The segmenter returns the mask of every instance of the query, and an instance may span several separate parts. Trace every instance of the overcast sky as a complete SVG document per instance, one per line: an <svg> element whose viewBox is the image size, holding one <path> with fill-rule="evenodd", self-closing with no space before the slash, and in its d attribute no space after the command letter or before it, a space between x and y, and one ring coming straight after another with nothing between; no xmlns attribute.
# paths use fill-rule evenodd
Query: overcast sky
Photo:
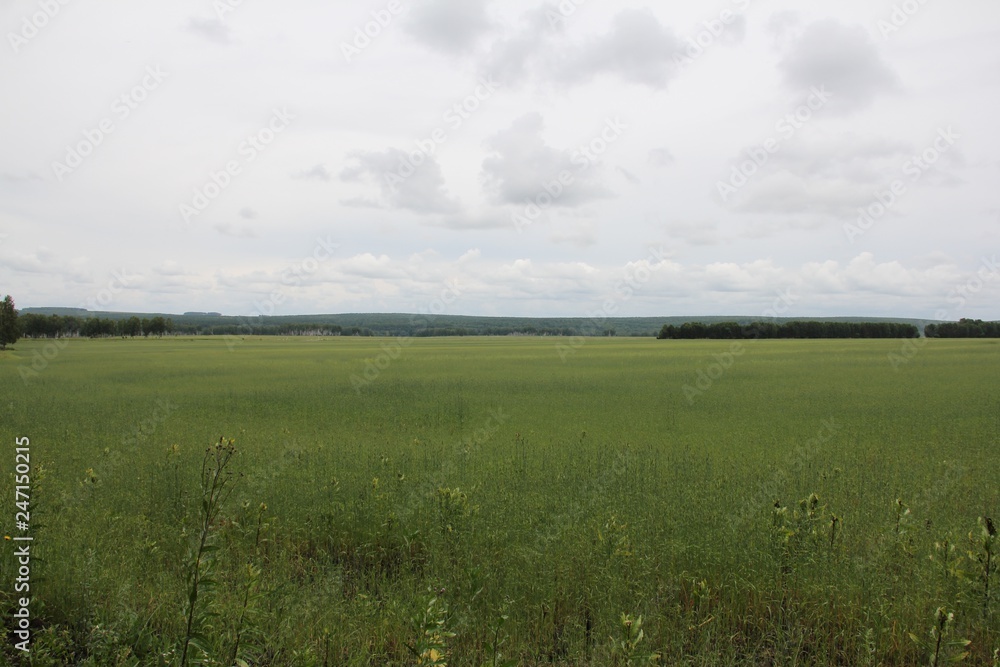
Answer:
<svg viewBox="0 0 1000 667"><path fill-rule="evenodd" d="M361 312L441 312L484 315L869 315L935 319L1000 318L1000 5L994 0L906 0L647 2L595 0L426 0L150 1L8 0L0 8L0 293L11 293L19 306L74 306L142 312L220 311L232 315Z"/></svg>

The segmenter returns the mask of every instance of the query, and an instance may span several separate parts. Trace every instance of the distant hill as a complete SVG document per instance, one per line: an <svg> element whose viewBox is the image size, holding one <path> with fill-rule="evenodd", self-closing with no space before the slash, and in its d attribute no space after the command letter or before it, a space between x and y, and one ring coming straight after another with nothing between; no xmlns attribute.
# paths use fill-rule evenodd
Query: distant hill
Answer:
<svg viewBox="0 0 1000 667"><path fill-rule="evenodd" d="M85 317L96 316L86 309L80 308L50 307L43 307L39 308L22 308L17 310L21 314L27 314L32 313L44 315L75 316L80 317Z"/></svg>
<svg viewBox="0 0 1000 667"><path fill-rule="evenodd" d="M765 319L758 316L687 316L594 318L548 317L533 318L442 315L421 315L397 313L363 313L245 317L227 316L212 312L188 312L180 314L89 311L77 308L24 308L22 313L122 320L135 316L141 319L160 316L171 319L177 332L194 334L259 333L263 329L288 333L310 330L337 330L347 335L356 334L383 336L491 335L523 334L528 335L637 336L654 337L665 324L681 325L686 322L702 322L707 324L733 321L742 323ZM792 317L769 320L778 323L807 320L825 322L888 322L913 324L922 330L924 326L938 321L907 318L850 317L809 318Z"/></svg>

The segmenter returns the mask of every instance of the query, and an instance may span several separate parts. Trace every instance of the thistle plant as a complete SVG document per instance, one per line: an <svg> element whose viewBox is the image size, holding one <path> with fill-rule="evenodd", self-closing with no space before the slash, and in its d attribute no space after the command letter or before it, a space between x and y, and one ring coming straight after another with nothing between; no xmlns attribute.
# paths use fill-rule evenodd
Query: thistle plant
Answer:
<svg viewBox="0 0 1000 667"><path fill-rule="evenodd" d="M465 530L467 525L478 509L470 504L466 493L457 488L447 488L439 487L436 492L439 524L446 547L449 559L454 567L458 558L459 537Z"/></svg>
<svg viewBox="0 0 1000 667"><path fill-rule="evenodd" d="M504 610L498 618L493 628L493 638L485 644L486 651L492 654L492 658L489 664L492 667L515 667L519 662L515 659L509 659L505 660L501 651L509 638L503 635L503 629L510 617L506 612L506 607L509 601L504 606Z"/></svg>
<svg viewBox="0 0 1000 667"><path fill-rule="evenodd" d="M947 537L934 543L932 553L928 559L937 566L952 599L960 601L962 597L962 589L960 585L966 577L964 556L959 552L956 544Z"/></svg>
<svg viewBox="0 0 1000 667"><path fill-rule="evenodd" d="M964 649L972 643L968 640L962 639L953 640L949 639L953 631L954 625L954 614L948 611L943 607L938 607L935 613L935 621L929 632L930 641L924 641L912 633L908 633L910 638L928 653L930 667L940 667L941 665L957 663L962 661L970 654Z"/></svg>
<svg viewBox="0 0 1000 667"><path fill-rule="evenodd" d="M222 508L234 489L232 472L227 469L236 451L233 440L220 438L219 442L207 449L203 459L200 479L201 485L201 513L196 545L189 553L188 594L185 635L182 646L180 665L184 667L188 664L188 657L192 645L206 657L210 654L209 641L203 632L209 619L215 615L204 610L204 605L198 605L200 597L216 588L217 583L213 576L215 560L214 555L218 548L214 543L217 524Z"/></svg>
<svg viewBox="0 0 1000 667"><path fill-rule="evenodd" d="M246 565L246 581L240 615L237 624L236 633L231 662L240 667L244 667L247 663L241 659L242 642L244 634L244 627L248 612L260 596L260 579L262 571L260 565L254 562L259 552L263 530L265 526L262 521L267 508L266 504L261 503L258 508L254 542L253 555Z"/></svg>
<svg viewBox="0 0 1000 667"><path fill-rule="evenodd" d="M173 444L166 450L166 464L168 468L172 468L173 483L175 496L174 499L175 510L179 510L182 503L182 486L180 478L180 448L178 444Z"/></svg>
<svg viewBox="0 0 1000 667"><path fill-rule="evenodd" d="M895 517L894 532L896 546L901 550L903 555L912 557L914 555L913 550L913 538L911 534L913 526L913 517L910 508L901 498L897 498L893 504Z"/></svg>
<svg viewBox="0 0 1000 667"><path fill-rule="evenodd" d="M840 520L836 515L830 515L829 538L824 537L824 527L827 514L825 505L821 505L819 496L815 492L808 497L799 501L796 508L791 511L776 501L772 514L772 528L778 549L778 554L782 573L787 574L791 572L794 562L800 559L807 559L828 540L830 549L833 549Z"/></svg>
<svg viewBox="0 0 1000 667"><path fill-rule="evenodd" d="M418 637L416 644L412 646L407 646L417 659L417 667L446 667L448 658L447 641L456 634L448 631L446 625L448 614L448 606L435 595L430 600L425 611L420 619L414 619L417 625Z"/></svg>
<svg viewBox="0 0 1000 667"><path fill-rule="evenodd" d="M622 613L620 623L621 638L613 644L614 664L629 667L645 664L653 664L659 661L660 657L659 653L645 653L640 650L640 645L644 638L644 631L642 627L643 620L641 615L635 618L624 613Z"/></svg>
<svg viewBox="0 0 1000 667"><path fill-rule="evenodd" d="M979 522L980 529L978 533L970 533L970 540L976 549L969 554L970 559L980 564L983 593L982 610L985 617L989 612L991 592L990 586L991 579L997 568L997 530L992 519L988 517L980 517Z"/></svg>
<svg viewBox="0 0 1000 667"><path fill-rule="evenodd" d="M947 537L939 541L936 541L933 546L933 552L929 558L933 562L938 564L945 579L955 577L961 572L959 569L961 560L961 556L957 555L957 549L955 544Z"/></svg>
<svg viewBox="0 0 1000 667"><path fill-rule="evenodd" d="M467 494L456 488L442 488L437 489L436 495L438 503L439 519L442 533L448 536L461 530L466 522L475 512L477 508L470 506Z"/></svg>

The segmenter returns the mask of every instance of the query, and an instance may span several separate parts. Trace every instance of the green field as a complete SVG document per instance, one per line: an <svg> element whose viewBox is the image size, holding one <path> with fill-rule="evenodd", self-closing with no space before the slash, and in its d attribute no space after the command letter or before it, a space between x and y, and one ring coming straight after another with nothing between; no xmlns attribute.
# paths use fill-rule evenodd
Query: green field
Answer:
<svg viewBox="0 0 1000 667"><path fill-rule="evenodd" d="M234 665L234 652L249 665L640 665L916 665L969 652L967 664L992 666L1000 643L1000 545L980 517L1000 518L1000 342L931 340L893 368L902 341L752 341L729 360L730 341L526 338L420 339L385 352L395 339L319 338L247 338L232 350L218 339L70 340L64 349L25 339L0 356L3 456L0 527L14 536L15 437L31 437L32 663L36 665L176 665L182 652L213 665ZM204 532L201 475L206 449L222 437L236 439L228 496ZM0 598L8 631L14 627L16 562L9 542L0 561ZM193 615L189 578L203 531L215 550L203 554ZM940 607L954 615L939 646L932 634ZM22 659L9 641L1 659Z"/></svg>

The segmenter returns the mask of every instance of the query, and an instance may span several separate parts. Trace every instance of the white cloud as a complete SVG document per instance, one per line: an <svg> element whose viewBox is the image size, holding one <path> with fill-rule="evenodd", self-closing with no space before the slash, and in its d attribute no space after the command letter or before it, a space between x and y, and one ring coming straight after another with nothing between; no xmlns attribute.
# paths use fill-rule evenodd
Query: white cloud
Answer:
<svg viewBox="0 0 1000 667"><path fill-rule="evenodd" d="M411 310L429 302L452 277L468 285L454 312L508 314L587 314L645 257L647 245L663 243L671 257L623 308L623 314L758 314L782 289L797 288L801 315L886 315L930 317L999 241L995 188L1000 140L992 110L1000 100L1000 43L989 27L998 14L994 3L971 0L965 9L929 2L901 29L884 38L876 30L887 10L863 0L806 4L783 0L751 6L693 62L675 63L720 9L694 3L574 3L569 13L554 0L426 0L378 23L379 7L311 0L283 5L245 2L221 17L192 0L169 3L83 4L51 23L0 70L0 87L24 93L0 112L0 282L20 306L77 305L103 287L122 266L139 277L111 306L127 310L247 312L272 289L288 289L287 312ZM864 236L849 244L841 228L933 143L939 129L952 126L961 137ZM721 204L715 186L801 104L811 87L825 85L834 94L729 201ZM282 272L310 255L320 237L342 246L295 288L281 284ZM606 119L619 117L630 126L606 153L593 160L574 160ZM486 75L501 84L471 112L447 115ZM959 315L1000 319L997 294L985 289ZM192 200L195 187L205 192L204 208L190 225L183 225L177 207ZM72 153L80 166L60 183L51 166ZM283 107L297 118L279 135L265 125ZM140 85L149 67L170 73L155 91ZM530 202L545 204L531 226L514 224ZM341 41L362 44L349 63L342 57ZM564 171L572 176L555 197L547 192Z"/></svg>

